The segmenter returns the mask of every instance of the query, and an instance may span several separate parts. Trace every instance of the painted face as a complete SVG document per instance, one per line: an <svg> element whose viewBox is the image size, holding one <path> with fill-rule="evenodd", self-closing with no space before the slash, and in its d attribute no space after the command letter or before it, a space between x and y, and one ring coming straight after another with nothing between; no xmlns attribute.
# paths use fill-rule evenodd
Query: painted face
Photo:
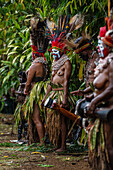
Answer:
<svg viewBox="0 0 113 170"><path fill-rule="evenodd" d="M100 56L102 58L106 57L108 54L109 53L107 48L104 44L102 40L98 39L98 44L97 48Z"/></svg>
<svg viewBox="0 0 113 170"><path fill-rule="evenodd" d="M57 50L53 48L52 50L52 54L55 61L56 60L60 58L60 52Z"/></svg>

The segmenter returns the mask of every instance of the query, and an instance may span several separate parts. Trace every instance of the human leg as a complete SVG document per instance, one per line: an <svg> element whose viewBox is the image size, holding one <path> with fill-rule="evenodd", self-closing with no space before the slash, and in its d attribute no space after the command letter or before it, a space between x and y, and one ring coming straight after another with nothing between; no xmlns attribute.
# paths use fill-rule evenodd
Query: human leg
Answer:
<svg viewBox="0 0 113 170"><path fill-rule="evenodd" d="M61 147L55 151L57 152L61 152L65 150L66 150L66 127L65 116L61 115Z"/></svg>
<svg viewBox="0 0 113 170"><path fill-rule="evenodd" d="M37 104L36 103L34 104L33 117L32 118L36 126L39 137L40 144L44 144L43 137L44 139L44 128L42 123L39 109Z"/></svg>

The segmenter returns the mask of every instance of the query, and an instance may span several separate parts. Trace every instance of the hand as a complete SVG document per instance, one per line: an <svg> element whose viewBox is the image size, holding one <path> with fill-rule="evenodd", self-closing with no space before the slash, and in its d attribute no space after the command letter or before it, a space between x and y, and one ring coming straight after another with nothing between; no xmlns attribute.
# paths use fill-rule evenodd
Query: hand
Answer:
<svg viewBox="0 0 113 170"><path fill-rule="evenodd" d="M24 89L24 93L25 95L29 95L29 92L26 91L26 89Z"/></svg>
<svg viewBox="0 0 113 170"><path fill-rule="evenodd" d="M59 106L66 109L68 108L68 104L64 102L61 102L63 103Z"/></svg>
<svg viewBox="0 0 113 170"><path fill-rule="evenodd" d="M72 95L76 96L74 95L83 96L84 92L83 90L75 90L77 91L72 91L71 94L74 94Z"/></svg>
<svg viewBox="0 0 113 170"><path fill-rule="evenodd" d="M85 99L88 101L90 101L94 98L94 94L89 94L91 95L85 96Z"/></svg>
<svg viewBox="0 0 113 170"><path fill-rule="evenodd" d="M94 112L96 105L93 101L87 105L86 106L86 115L92 115Z"/></svg>

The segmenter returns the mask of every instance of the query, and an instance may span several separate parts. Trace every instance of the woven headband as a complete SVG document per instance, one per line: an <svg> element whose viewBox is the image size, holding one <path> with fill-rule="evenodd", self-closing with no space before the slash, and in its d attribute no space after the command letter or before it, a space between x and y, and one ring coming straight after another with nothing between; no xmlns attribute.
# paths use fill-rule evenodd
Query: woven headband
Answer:
<svg viewBox="0 0 113 170"><path fill-rule="evenodd" d="M79 48L75 50L76 55L77 54L81 52L86 49L86 48L90 46L90 43L88 43Z"/></svg>
<svg viewBox="0 0 113 170"><path fill-rule="evenodd" d="M111 47L113 47L113 44L109 42L106 38L103 38L102 41L107 45Z"/></svg>
<svg viewBox="0 0 113 170"><path fill-rule="evenodd" d="M54 46L51 47L59 51L62 51L62 49L58 47Z"/></svg>

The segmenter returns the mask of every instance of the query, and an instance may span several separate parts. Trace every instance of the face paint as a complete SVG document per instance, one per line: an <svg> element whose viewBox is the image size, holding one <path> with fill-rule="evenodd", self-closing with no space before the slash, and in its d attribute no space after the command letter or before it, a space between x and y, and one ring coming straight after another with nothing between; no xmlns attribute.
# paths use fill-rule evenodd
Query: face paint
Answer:
<svg viewBox="0 0 113 170"><path fill-rule="evenodd" d="M99 39L98 42L98 46L97 47L100 57L103 58L107 56L108 54L109 53L107 48L103 45L103 41Z"/></svg>
<svg viewBox="0 0 113 170"><path fill-rule="evenodd" d="M52 54L55 61L56 60L60 58L60 52L57 50L53 48L52 50Z"/></svg>
<svg viewBox="0 0 113 170"><path fill-rule="evenodd" d="M100 57L104 58L104 56L103 52L104 48L102 44L102 40L98 39L98 46L97 47Z"/></svg>

